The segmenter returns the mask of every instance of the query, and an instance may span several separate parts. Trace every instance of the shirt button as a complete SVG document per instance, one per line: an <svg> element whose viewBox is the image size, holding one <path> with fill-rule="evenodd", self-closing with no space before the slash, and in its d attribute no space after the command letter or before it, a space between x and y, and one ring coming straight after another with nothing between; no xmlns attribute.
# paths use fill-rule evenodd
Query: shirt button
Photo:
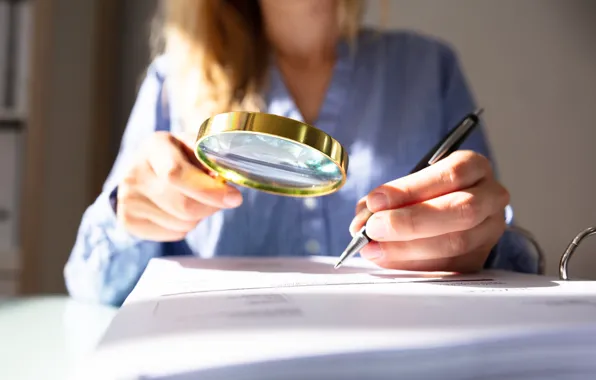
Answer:
<svg viewBox="0 0 596 380"><path fill-rule="evenodd" d="M304 204L306 208L310 210L314 210L317 206L317 200L313 198L307 198L305 199L304 200Z"/></svg>
<svg viewBox="0 0 596 380"><path fill-rule="evenodd" d="M311 239L307 241L305 247L307 251L311 254L316 254L320 253L320 246L319 242L313 239Z"/></svg>

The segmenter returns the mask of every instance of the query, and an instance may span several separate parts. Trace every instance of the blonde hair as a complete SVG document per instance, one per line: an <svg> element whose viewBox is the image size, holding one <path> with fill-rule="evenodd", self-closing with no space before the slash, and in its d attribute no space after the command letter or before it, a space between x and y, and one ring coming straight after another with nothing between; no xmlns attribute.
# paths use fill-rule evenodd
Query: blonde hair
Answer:
<svg viewBox="0 0 596 380"><path fill-rule="evenodd" d="M218 113L235 110L258 111L263 109L262 93L265 86L269 61L269 46L265 36L259 1L255 0L166 0L161 3L160 21L158 25L158 35L161 46L158 52L167 55L168 66L167 87L180 105L185 129L195 131L204 119ZM352 40L358 32L362 8L362 0L338 0L338 22L342 37Z"/></svg>

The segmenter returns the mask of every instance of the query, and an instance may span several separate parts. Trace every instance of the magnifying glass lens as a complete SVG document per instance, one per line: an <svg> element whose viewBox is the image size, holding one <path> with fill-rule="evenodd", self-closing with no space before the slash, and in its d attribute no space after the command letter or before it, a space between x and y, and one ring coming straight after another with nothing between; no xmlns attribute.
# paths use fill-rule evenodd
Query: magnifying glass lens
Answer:
<svg viewBox="0 0 596 380"><path fill-rule="evenodd" d="M343 174L338 166L328 157L317 150L289 140L271 135L230 131L205 137L198 143L198 151L213 169L219 172L223 171L235 173L267 188L273 189L277 188L303 190L315 188L328 188L340 183L343 179Z"/></svg>

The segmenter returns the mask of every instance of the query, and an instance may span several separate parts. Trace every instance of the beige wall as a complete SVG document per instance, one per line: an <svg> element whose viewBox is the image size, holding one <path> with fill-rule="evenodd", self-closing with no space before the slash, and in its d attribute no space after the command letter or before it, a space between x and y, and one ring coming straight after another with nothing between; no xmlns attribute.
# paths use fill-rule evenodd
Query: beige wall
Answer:
<svg viewBox="0 0 596 380"><path fill-rule="evenodd" d="M97 195L110 167L135 96L141 73L147 62L148 19L155 4L155 0L76 0L45 0L37 3L35 15L36 31L33 40L31 107L28 126L26 170L22 179L25 190L22 207L21 260L22 267L21 292L64 292L63 268L74 243L83 212Z"/></svg>
<svg viewBox="0 0 596 380"><path fill-rule="evenodd" d="M35 19L36 29L33 41L31 107L28 125L26 169L22 181L25 190L22 198L21 265L22 269L21 292L64 292L63 268L74 243L83 212L96 197L109 168L121 136L121 129L133 103L140 72L138 68L146 63L147 26L141 18L150 13L155 1L128 0L124 3L117 0L46 0L36 3ZM110 150L109 143L115 134L117 140ZM118 57L119 50L124 53L121 62Z"/></svg>
<svg viewBox="0 0 596 380"><path fill-rule="evenodd" d="M91 199L90 176L93 99L92 91L94 22L95 0L46 0L38 2L35 14L36 27L32 60L33 83L31 89L31 106L28 124L26 171L23 178L25 189L22 206L23 218L22 237L23 289L28 292L60 292L64 290L62 270L73 244L76 231L83 211Z"/></svg>
<svg viewBox="0 0 596 380"><path fill-rule="evenodd" d="M452 43L458 51L472 87L480 104L484 107L488 130L503 181L510 190L518 222L536 235L547 254L547 272L556 275L560 255L575 234L591 225L596 225L596 117L596 1L582 0L390 0L388 18L388 27L413 29L438 36ZM580 248L569 269L572 275L596 279L596 236ZM371 0L366 18L367 24L376 24L381 18L382 1Z"/></svg>

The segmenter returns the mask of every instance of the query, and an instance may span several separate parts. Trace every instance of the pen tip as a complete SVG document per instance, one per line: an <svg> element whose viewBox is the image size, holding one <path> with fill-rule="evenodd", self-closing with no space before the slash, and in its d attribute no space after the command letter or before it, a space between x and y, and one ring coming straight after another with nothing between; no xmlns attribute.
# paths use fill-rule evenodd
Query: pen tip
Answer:
<svg viewBox="0 0 596 380"><path fill-rule="evenodd" d="M482 108L478 108L474 113L477 117L481 116L484 111L484 109Z"/></svg>

